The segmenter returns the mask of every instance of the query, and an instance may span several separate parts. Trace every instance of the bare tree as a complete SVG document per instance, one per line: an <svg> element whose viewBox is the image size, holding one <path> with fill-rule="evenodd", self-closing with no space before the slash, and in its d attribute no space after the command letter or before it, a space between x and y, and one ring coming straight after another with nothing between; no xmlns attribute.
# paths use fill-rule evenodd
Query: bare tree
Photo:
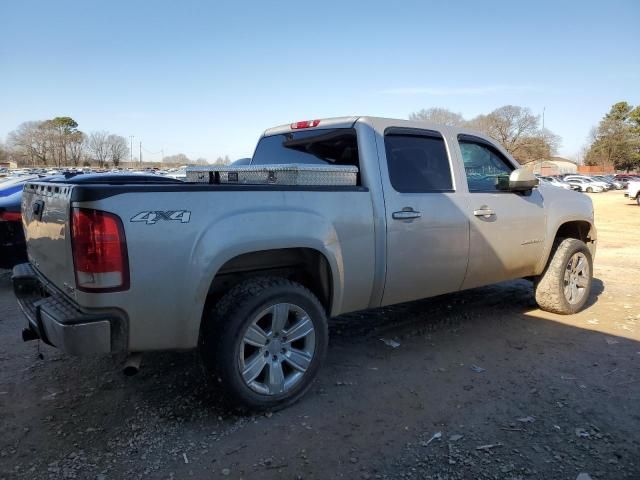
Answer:
<svg viewBox="0 0 640 480"><path fill-rule="evenodd" d="M82 132L78 131L71 136L67 145L69 153L69 157L71 160L74 166L78 166L82 160L83 154L86 149L86 142L87 144L86 135Z"/></svg>
<svg viewBox="0 0 640 480"><path fill-rule="evenodd" d="M94 160L98 162L99 166L103 167L108 158L110 153L109 146L107 139L109 135L107 131L95 131L88 136L87 147Z"/></svg>
<svg viewBox="0 0 640 480"><path fill-rule="evenodd" d="M485 116L482 115L477 117L470 122L470 126L482 131L493 138L500 142L507 151L516 157L517 152L531 142L532 138L540 137L540 133L538 129L539 117L532 114L529 108L510 105L506 105L495 110Z"/></svg>
<svg viewBox="0 0 640 480"><path fill-rule="evenodd" d="M114 167L118 167L121 160L126 159L129 155L129 148L127 142L125 138L121 136L113 134L109 134L106 139L108 151L108 157L112 162Z"/></svg>
<svg viewBox="0 0 640 480"><path fill-rule="evenodd" d="M191 161L186 155L182 153L178 153L178 154L167 156L164 157L163 162L166 163L172 164L187 165L191 163Z"/></svg>
<svg viewBox="0 0 640 480"><path fill-rule="evenodd" d="M51 153L51 140L47 133L44 121L30 121L22 123L16 130L9 133L8 138L8 145L15 150L23 164L28 164L35 165L39 163L46 165Z"/></svg>
<svg viewBox="0 0 640 480"><path fill-rule="evenodd" d="M42 121L31 121L22 123L18 128L9 134L9 143L15 153L22 163L29 163L33 165L52 163L58 166L67 165L69 157L74 155L73 149L77 150L77 145L83 135L77 128L78 124L70 117L55 117L54 119Z"/></svg>
<svg viewBox="0 0 640 480"><path fill-rule="evenodd" d="M452 126L462 126L482 132L500 142L507 151L522 164L530 161L546 159L556 153L561 141L560 137L548 130L539 128L539 117L535 115L527 108L510 105L506 105L486 114L479 115L467 122L461 114L442 108L423 109L410 115L410 120L422 120Z"/></svg>
<svg viewBox="0 0 640 480"><path fill-rule="evenodd" d="M408 119L415 121L425 121L450 126L461 126L466 122L460 113L456 113L444 108L434 107L433 108L425 109L410 114Z"/></svg>
<svg viewBox="0 0 640 480"><path fill-rule="evenodd" d="M231 164L231 161L228 155L223 156L225 157L219 156L217 157L213 164L218 166L227 165Z"/></svg>
<svg viewBox="0 0 640 480"><path fill-rule="evenodd" d="M0 162L7 162L9 159L9 152L7 148L4 144L0 143Z"/></svg>

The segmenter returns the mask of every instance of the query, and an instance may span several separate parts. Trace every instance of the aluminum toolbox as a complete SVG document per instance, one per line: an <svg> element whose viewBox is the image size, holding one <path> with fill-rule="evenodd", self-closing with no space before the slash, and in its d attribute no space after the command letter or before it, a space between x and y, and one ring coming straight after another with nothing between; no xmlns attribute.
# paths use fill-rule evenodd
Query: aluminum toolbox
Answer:
<svg viewBox="0 0 640 480"><path fill-rule="evenodd" d="M187 172L187 181L202 183L238 184L306 185L333 186L355 186L357 182L358 167L352 166L311 165L307 164L274 164L267 165L219 166L221 167L212 166L188 167Z"/></svg>
<svg viewBox="0 0 640 480"><path fill-rule="evenodd" d="M207 183L217 183L211 180L215 178L215 167L209 166L188 166L186 170L186 182Z"/></svg>

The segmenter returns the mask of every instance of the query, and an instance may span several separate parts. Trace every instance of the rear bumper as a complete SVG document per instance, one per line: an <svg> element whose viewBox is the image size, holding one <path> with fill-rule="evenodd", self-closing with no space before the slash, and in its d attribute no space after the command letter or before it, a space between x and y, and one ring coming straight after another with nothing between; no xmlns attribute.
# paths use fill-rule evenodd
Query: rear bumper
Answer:
<svg viewBox="0 0 640 480"><path fill-rule="evenodd" d="M63 295L51 290L40 278L28 262L14 266L12 277L13 288L21 309L28 320L27 333L23 333L23 338L34 338L34 334L48 344L56 347L69 354L76 355L84 355L102 353L110 353L112 349L112 326L118 319L114 316L107 314L88 314L81 311L77 305Z"/></svg>

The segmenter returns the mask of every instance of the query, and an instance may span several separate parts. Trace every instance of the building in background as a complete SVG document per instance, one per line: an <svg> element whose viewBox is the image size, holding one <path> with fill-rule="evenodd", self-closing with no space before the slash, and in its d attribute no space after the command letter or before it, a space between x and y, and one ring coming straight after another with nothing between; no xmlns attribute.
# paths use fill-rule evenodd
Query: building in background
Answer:
<svg viewBox="0 0 640 480"><path fill-rule="evenodd" d="M574 174L578 172L578 165L574 162L565 158L557 156L554 156L547 160L542 160L532 161L525 164L522 166L525 168L536 174L544 176L566 174Z"/></svg>

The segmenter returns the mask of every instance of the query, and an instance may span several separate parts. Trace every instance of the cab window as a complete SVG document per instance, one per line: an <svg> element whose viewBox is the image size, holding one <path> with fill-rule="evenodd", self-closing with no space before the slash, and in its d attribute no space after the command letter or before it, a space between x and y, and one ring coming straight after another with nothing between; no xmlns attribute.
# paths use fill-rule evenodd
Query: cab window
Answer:
<svg viewBox="0 0 640 480"><path fill-rule="evenodd" d="M505 191L509 181L509 177L511 173L515 168L499 151L481 139L475 140L469 136L459 136L459 144L462 155L468 186L470 192L486 192Z"/></svg>
<svg viewBox="0 0 640 480"><path fill-rule="evenodd" d="M441 135L436 132L430 134L425 131L423 134L403 133L402 130L385 134L385 147L390 180L391 184L396 191L403 193L421 193L453 191L453 185L449 159L444 140Z"/></svg>

